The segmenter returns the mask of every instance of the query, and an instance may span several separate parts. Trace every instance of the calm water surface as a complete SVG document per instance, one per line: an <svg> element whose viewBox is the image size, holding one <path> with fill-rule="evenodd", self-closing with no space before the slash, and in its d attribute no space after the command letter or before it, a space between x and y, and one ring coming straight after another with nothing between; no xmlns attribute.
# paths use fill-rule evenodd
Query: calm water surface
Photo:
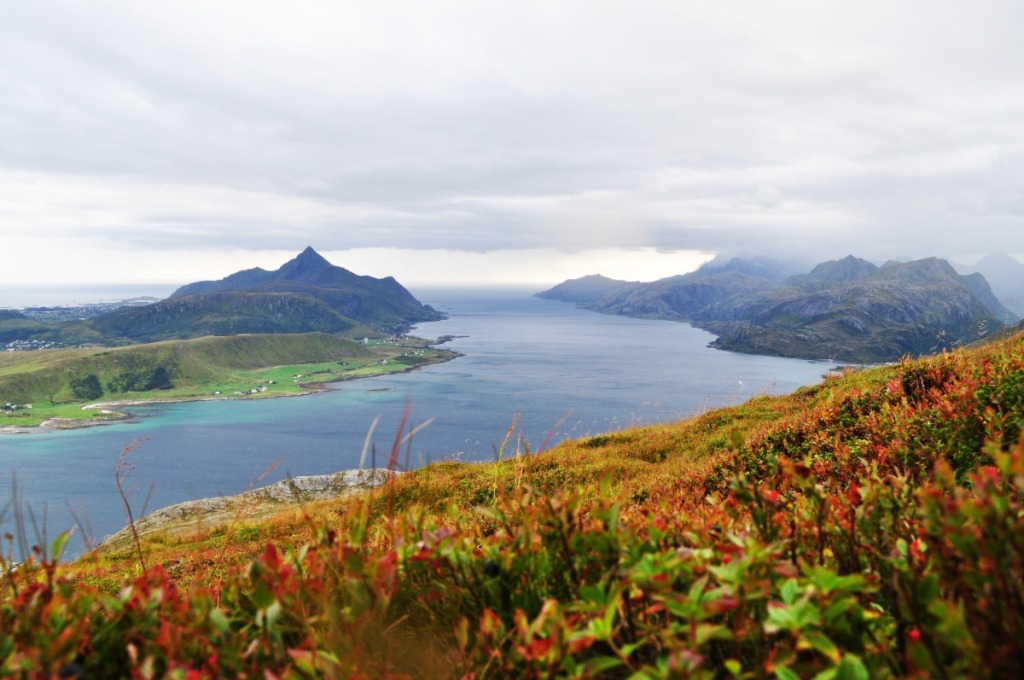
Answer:
<svg viewBox="0 0 1024 680"><path fill-rule="evenodd" d="M602 315L512 292L463 293L416 291L418 297L451 315L448 320L420 325L415 332L422 337L459 336L447 346L465 355L453 361L404 374L335 384L328 392L302 397L252 401L224 401L136 407L134 421L84 430L0 436L0 475L16 475L18 489L38 516L45 505L51 534L73 525L72 511L87 521L87 532L99 538L121 529L126 521L114 483L113 468L123 447L141 442L130 458L135 468L128 480L137 513L151 489L148 510L186 500L241 492L280 456L282 464L266 483L292 475L324 474L358 466L366 435L375 418L381 417L373 438L382 462L388 451L406 405L412 404L412 424L431 423L415 436L407 455L410 467L441 460L489 461L514 417L534 450L550 436L551 442L644 424L674 421L709 408L737 403L757 394L786 392L819 381L828 364L728 353L706 348L714 336L684 324ZM12 496L10 485L0 499Z"/></svg>

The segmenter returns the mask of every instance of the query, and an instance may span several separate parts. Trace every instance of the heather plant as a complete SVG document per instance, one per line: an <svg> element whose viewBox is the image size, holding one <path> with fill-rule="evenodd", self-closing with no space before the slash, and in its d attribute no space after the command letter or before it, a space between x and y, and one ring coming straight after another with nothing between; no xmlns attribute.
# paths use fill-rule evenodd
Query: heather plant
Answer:
<svg viewBox="0 0 1024 680"><path fill-rule="evenodd" d="M1024 383L1024 350L1018 340L982 350L964 350L838 378L782 399L758 398L741 407L712 411L678 426L635 429L568 443L535 456L520 439L514 456L484 467L448 463L396 476L368 495L327 506L304 505L295 523L231 528L213 548L149 545L148 568L109 592L42 554L5 573L0 608L0 675L39 677L67 674L139 677L519 677L752 678L1021 677L1024 654ZM242 550L253 550L246 568L227 570L224 555L229 538ZM217 585L197 567L189 579L174 575L186 559L217 564ZM399 432L388 460L395 467L406 435Z"/></svg>

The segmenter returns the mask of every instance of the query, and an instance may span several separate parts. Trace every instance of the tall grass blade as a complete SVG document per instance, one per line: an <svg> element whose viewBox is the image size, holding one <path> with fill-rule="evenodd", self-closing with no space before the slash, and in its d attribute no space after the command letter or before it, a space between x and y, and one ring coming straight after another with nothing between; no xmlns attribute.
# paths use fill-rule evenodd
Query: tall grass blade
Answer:
<svg viewBox="0 0 1024 680"><path fill-rule="evenodd" d="M373 419L365 437L358 469L363 470L365 466L367 455L371 447L373 434L380 420L380 416L378 415Z"/></svg>

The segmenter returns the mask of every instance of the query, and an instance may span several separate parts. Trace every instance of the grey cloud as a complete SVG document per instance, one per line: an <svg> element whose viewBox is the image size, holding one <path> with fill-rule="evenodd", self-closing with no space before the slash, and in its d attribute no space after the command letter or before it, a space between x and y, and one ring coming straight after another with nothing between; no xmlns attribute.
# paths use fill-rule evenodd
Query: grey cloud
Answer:
<svg viewBox="0 0 1024 680"><path fill-rule="evenodd" d="M705 249L800 247L828 256L882 250L935 254L1024 250L1021 191L1024 180L1024 89L1024 17L1018 3L826 3L510 3L296 3L288 8L237 2L184 2L161 6L109 1L73 3L43 1L10 8L0 27L0 171L36 178L39 192L30 205L7 185L9 207L0 206L0 233L16 228L15 215L39 220L56 234L89 230L123 246L288 249L314 242L326 249L385 246L474 250L595 246Z"/></svg>

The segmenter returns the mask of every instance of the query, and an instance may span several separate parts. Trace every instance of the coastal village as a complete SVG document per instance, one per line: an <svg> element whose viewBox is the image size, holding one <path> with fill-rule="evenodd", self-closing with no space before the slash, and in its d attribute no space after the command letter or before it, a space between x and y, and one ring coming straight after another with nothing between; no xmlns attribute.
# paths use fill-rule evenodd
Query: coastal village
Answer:
<svg viewBox="0 0 1024 680"><path fill-rule="evenodd" d="M55 342L33 339L28 340L15 340L7 342L3 347L3 351L7 352L24 351L28 351L63 348L63 344Z"/></svg>
<svg viewBox="0 0 1024 680"><path fill-rule="evenodd" d="M144 296L113 302L105 302L75 305L45 306L26 307L13 310L33 321L55 322L82 321L95 318L119 308L129 306L144 306L154 302L158 299ZM66 348L64 344L51 340L15 338L0 344L0 352L31 351Z"/></svg>

